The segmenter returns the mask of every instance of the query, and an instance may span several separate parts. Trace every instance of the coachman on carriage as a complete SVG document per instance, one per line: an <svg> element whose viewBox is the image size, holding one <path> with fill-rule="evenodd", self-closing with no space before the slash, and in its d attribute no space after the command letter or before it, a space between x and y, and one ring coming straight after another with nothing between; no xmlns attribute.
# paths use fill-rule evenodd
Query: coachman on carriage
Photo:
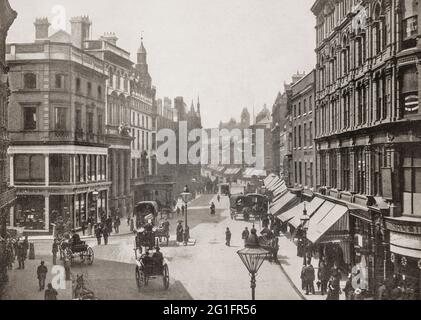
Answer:
<svg viewBox="0 0 421 320"><path fill-rule="evenodd" d="M88 265L92 265L94 260L94 252L92 248L88 246L85 242L81 240L78 234L74 232L71 238L69 237L64 237L59 240L60 258L66 257L72 264L76 257L79 257L82 263L86 262Z"/></svg>
<svg viewBox="0 0 421 320"><path fill-rule="evenodd" d="M268 199L266 196L259 194L249 194L245 195L241 194L236 195L232 195L230 198L231 212L231 218L236 220L241 218L246 221L251 220L256 220L260 219L267 214L269 205Z"/></svg>
<svg viewBox="0 0 421 320"><path fill-rule="evenodd" d="M157 218L159 211L159 207L157 202L153 201L143 201L136 204L133 215L136 220L136 228L139 229L143 227L147 224L150 219L152 224L154 227L156 224Z"/></svg>

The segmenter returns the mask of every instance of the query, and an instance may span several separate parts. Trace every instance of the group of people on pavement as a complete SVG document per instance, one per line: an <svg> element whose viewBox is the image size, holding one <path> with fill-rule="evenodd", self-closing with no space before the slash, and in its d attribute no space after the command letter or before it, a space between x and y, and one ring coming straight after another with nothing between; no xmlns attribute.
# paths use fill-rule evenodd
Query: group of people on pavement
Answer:
<svg viewBox="0 0 421 320"><path fill-rule="evenodd" d="M187 226L184 229L182 223L184 222L180 220L178 223L176 230L176 241L179 243L183 243L187 244L188 241L190 237L189 226Z"/></svg>

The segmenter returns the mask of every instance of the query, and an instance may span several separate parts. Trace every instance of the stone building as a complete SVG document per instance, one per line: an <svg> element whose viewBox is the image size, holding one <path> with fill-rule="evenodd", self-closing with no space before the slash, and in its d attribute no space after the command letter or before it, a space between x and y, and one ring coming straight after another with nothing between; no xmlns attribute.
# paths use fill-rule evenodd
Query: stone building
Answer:
<svg viewBox="0 0 421 320"><path fill-rule="evenodd" d="M315 185L315 174L314 131L313 115L315 96L315 73L314 70L295 83L291 85L292 96L290 97L291 101L292 111L291 122L293 142L292 156L293 164L292 168L293 176L293 186L307 190L312 189Z"/></svg>
<svg viewBox="0 0 421 320"><path fill-rule="evenodd" d="M316 130L315 141L316 147L317 185L324 196L347 206L349 215L349 237L344 240L350 242L350 264L365 271L368 289L373 292L381 281L393 274L401 278L405 275L406 285L414 288L416 293L420 294L421 262L421 213L418 209L421 203L421 192L419 186L421 179L421 144L419 96L421 90L419 57L421 52L420 31L420 6L417 0L400 0L366 1L345 0L339 1L317 0L311 8L316 17L317 47L315 126Z"/></svg>
<svg viewBox="0 0 421 320"><path fill-rule="evenodd" d="M49 37L49 23L46 17L35 21L35 41L31 43L12 43L7 46L7 62L10 67L10 84L11 92L9 108L9 123L11 142L9 149L10 163L10 184L16 187L17 199L14 214L11 222L12 226L23 227L27 233L35 234L52 232L55 224L63 222L74 228L78 228L82 220L90 218L97 222L102 214L107 214L108 210L107 204L109 189L111 183L108 179L108 146L105 139L106 74L104 61L84 51L83 42L89 38L89 17L78 17L71 20L71 35L61 30Z"/></svg>
<svg viewBox="0 0 421 320"><path fill-rule="evenodd" d="M0 239L3 240L6 236L7 225L10 224L11 215L16 198L15 190L8 185L8 177L7 150L9 145L8 126L8 101L9 97L8 76L8 68L5 59L6 49L6 39L8 31L18 14L10 7L8 0L0 0ZM0 240L0 291L4 283L8 282L7 267L6 243Z"/></svg>
<svg viewBox="0 0 421 320"><path fill-rule="evenodd" d="M6 52L6 39L8 31L18 14L10 7L8 0L2 0L0 3L0 236L5 238L6 229L6 225L10 223L10 211L13 207L15 199L15 190L8 185L9 176L7 158L7 150L10 142L8 132L8 102L9 98L8 75L8 69L5 58Z"/></svg>

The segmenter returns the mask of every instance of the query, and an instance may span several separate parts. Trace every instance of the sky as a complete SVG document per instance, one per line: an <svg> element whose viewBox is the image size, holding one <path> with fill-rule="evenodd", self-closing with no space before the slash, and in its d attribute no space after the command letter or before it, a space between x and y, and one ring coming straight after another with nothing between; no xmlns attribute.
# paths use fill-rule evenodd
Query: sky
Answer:
<svg viewBox="0 0 421 320"><path fill-rule="evenodd" d="M307 73L313 69L315 64L315 19L310 9L315 0L94 0L8 0L14 10L18 12L18 16L8 35L8 42L33 42L35 32L33 23L36 17L48 17L50 21L57 18L57 5L65 9L66 22L73 16L88 15L92 21L91 37L95 39L107 32L114 32L119 39L117 44L131 53L132 61L136 59L136 52L140 45L140 38L143 30L144 44L148 53L149 68L157 93L157 98L183 96L188 106L200 96L203 127L217 127L220 121L228 121L232 116L239 121L241 110L246 106L252 115L254 106L256 115L265 104L271 108L279 91L283 92L283 84L290 81L292 74L298 71ZM70 32L70 24L66 23L66 31ZM56 31L50 26L50 35Z"/></svg>

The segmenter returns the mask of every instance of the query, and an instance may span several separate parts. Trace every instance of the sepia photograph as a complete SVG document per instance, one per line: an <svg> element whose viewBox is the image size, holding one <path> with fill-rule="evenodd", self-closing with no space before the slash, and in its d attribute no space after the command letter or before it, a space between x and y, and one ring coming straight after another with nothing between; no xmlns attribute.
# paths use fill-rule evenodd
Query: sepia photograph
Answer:
<svg viewBox="0 0 421 320"><path fill-rule="evenodd" d="M157 319L174 317L256 316L264 309L257 301L388 300L421 300L421 112L419 106L421 86L421 4L414 0L0 0L0 301L0 315L12 301L55 300L157 301Z"/></svg>

